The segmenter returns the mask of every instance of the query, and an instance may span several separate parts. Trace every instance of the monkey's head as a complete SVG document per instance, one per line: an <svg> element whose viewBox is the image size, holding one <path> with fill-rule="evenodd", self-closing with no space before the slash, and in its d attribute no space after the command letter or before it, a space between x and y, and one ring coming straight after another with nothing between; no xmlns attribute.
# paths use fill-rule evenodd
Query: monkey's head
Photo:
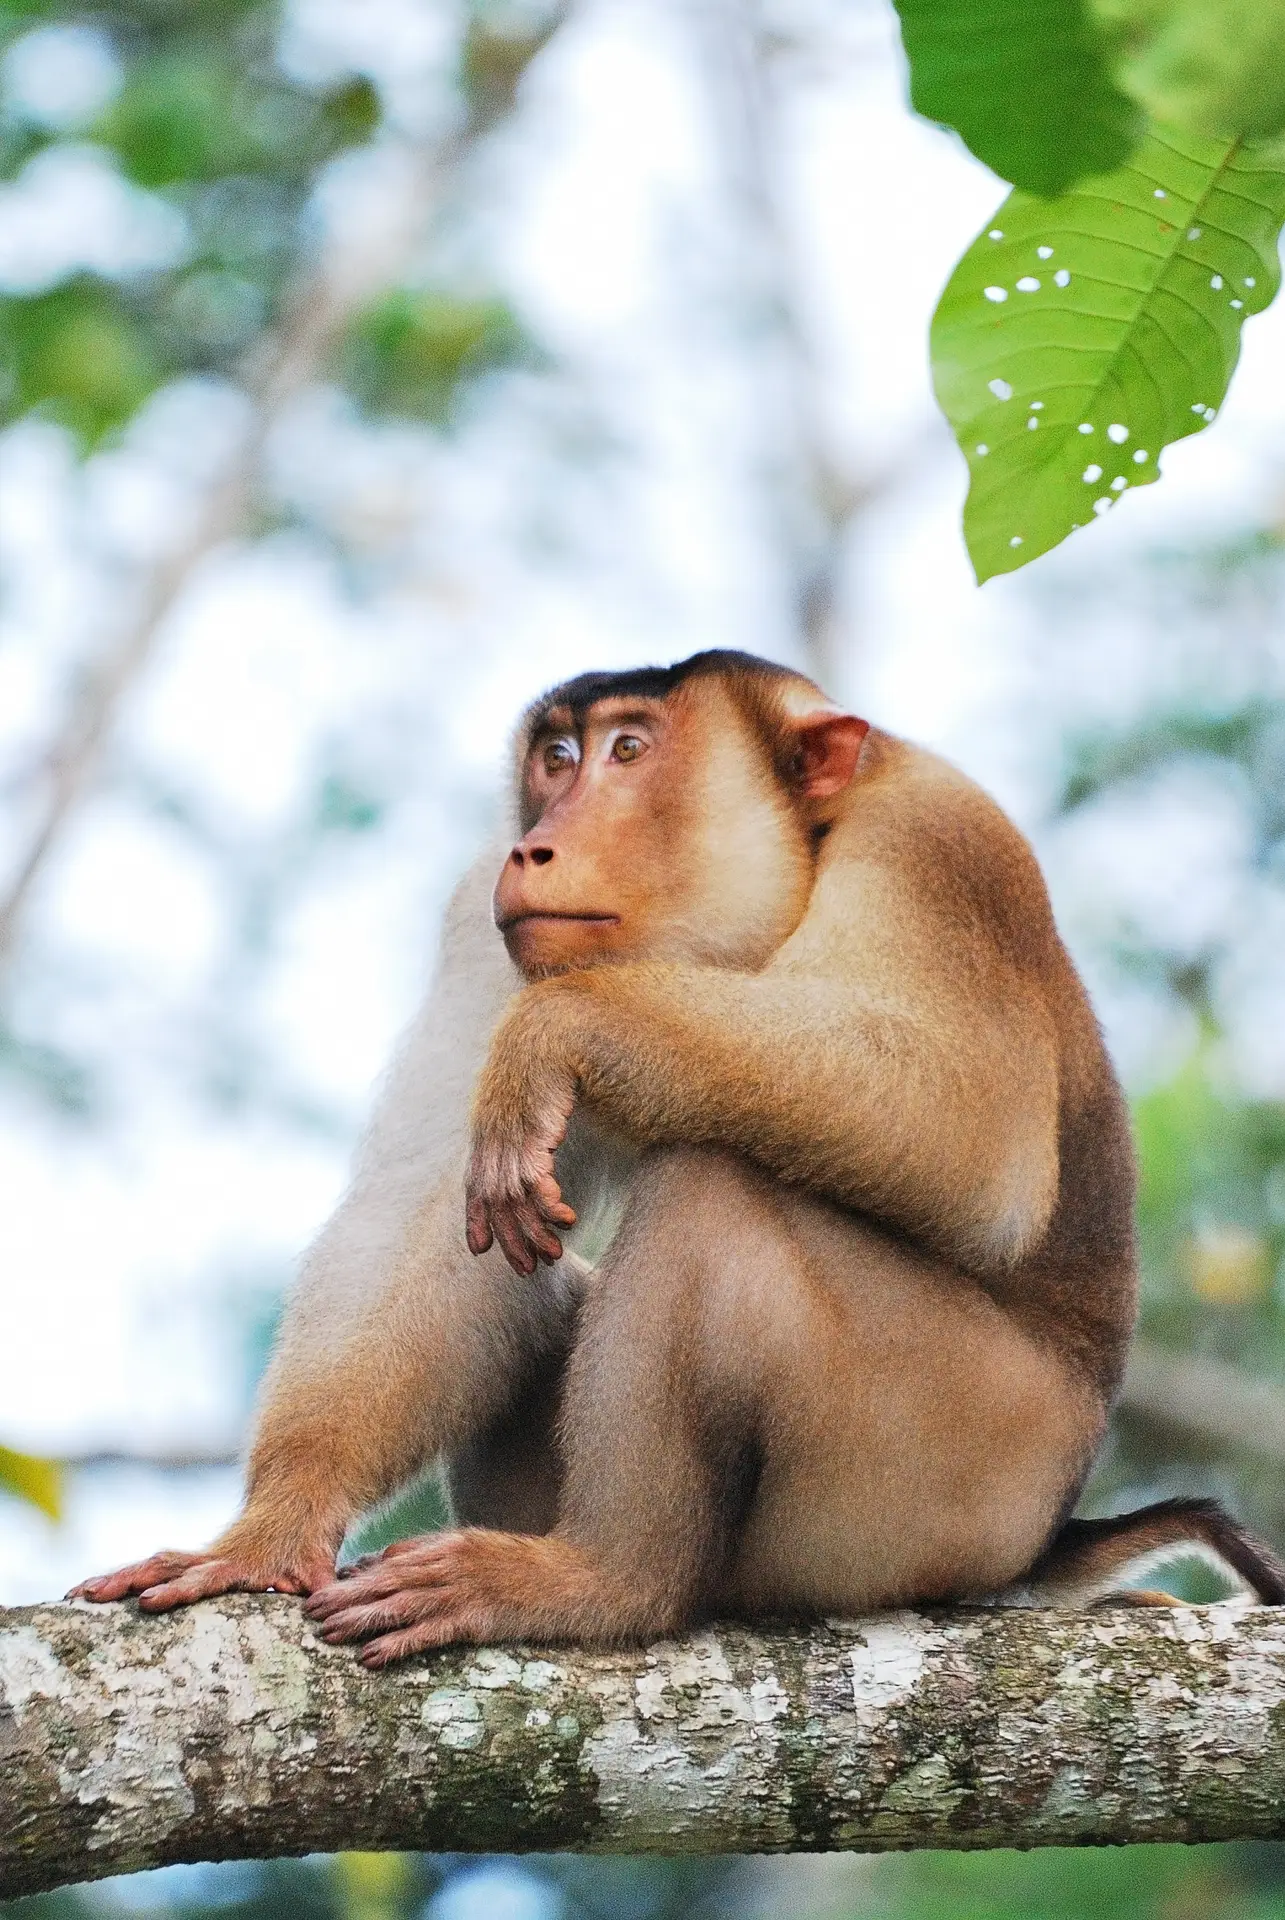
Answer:
<svg viewBox="0 0 1285 1920"><path fill-rule="evenodd" d="M840 710L804 677L744 654L711 650L670 668L586 674L551 691L530 709L519 735L517 781L522 836L505 861L494 895L495 917L514 962L528 978L614 960L679 959L753 970L764 965L799 923L811 892L817 851L854 773L868 724Z"/></svg>

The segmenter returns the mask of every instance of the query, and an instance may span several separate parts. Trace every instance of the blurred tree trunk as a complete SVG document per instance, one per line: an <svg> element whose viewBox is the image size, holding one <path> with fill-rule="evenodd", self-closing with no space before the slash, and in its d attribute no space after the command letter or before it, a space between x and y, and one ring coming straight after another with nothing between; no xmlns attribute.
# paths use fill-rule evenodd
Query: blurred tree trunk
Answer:
<svg viewBox="0 0 1285 1920"><path fill-rule="evenodd" d="M975 1609L934 1616L904 1614L769 1633L721 1625L679 1642L620 1653L460 1648L375 1677L344 1651L319 1644L289 1599L237 1597L151 1620L126 1607L53 1606L0 1612L0 1894L12 1896L170 1862L353 1849L765 1852L985 1847L1281 1836L1285 1829L1285 1612L1239 1606L1066 1614Z"/></svg>

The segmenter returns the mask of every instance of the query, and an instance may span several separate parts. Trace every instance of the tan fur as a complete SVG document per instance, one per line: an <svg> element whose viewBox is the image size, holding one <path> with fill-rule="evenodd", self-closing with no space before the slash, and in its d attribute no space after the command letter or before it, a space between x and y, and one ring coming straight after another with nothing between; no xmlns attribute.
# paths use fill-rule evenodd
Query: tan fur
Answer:
<svg viewBox="0 0 1285 1920"><path fill-rule="evenodd" d="M461 1530L399 1547L315 1594L310 1609L332 1639L371 1638L369 1665L458 1638L623 1638L676 1628L715 1608L817 1612L995 1592L1030 1569L1068 1511L1101 1436L1133 1320L1132 1164L1122 1100L1028 846L995 806L955 768L835 710L807 680L717 654L624 688L577 682L534 708L518 742L517 840L495 894L512 962L484 918L482 864L456 896L437 988L395 1074L348 1200L309 1258L265 1393L245 1513L209 1554L160 1558L82 1589L101 1599L153 1585L142 1603L157 1608L233 1585L320 1585L350 1520L439 1453L450 1460Z"/></svg>

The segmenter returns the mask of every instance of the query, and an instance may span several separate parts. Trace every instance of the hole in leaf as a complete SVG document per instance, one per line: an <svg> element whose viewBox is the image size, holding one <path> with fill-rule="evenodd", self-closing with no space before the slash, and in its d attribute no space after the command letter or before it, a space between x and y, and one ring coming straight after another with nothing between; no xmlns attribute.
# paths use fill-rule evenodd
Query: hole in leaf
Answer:
<svg viewBox="0 0 1285 1920"><path fill-rule="evenodd" d="M1116 422L1108 426L1107 431L1108 437L1114 444L1123 444L1129 437L1129 428Z"/></svg>
<svg viewBox="0 0 1285 1920"><path fill-rule="evenodd" d="M1071 277L1069 270L1060 267L1054 275L1054 282L1058 287L1063 288L1069 285Z"/></svg>
<svg viewBox="0 0 1285 1920"><path fill-rule="evenodd" d="M1054 250L1051 246L1042 245L1037 248L1037 254L1040 259L1046 260L1052 257Z"/></svg>
<svg viewBox="0 0 1285 1920"><path fill-rule="evenodd" d="M1239 310L1243 308L1243 302L1237 298L1233 298L1229 303L1231 308Z"/></svg>
<svg viewBox="0 0 1285 1920"><path fill-rule="evenodd" d="M1253 289L1256 285L1256 279L1252 276L1246 276L1244 280L1244 284L1246 288Z"/></svg>
<svg viewBox="0 0 1285 1920"><path fill-rule="evenodd" d="M1167 195L1165 190L1161 188L1156 188L1154 191L1154 197L1158 199L1165 199Z"/></svg>
<svg viewBox="0 0 1285 1920"><path fill-rule="evenodd" d="M1121 475L1116 477L1110 484L1113 491L1119 492L1127 486L1127 480L1125 476Z"/></svg>
<svg viewBox="0 0 1285 1920"><path fill-rule="evenodd" d="M1093 510L1095 514L1100 516L1108 511L1114 503L1110 496L1100 498L1094 502Z"/></svg>
<svg viewBox="0 0 1285 1920"><path fill-rule="evenodd" d="M1029 403L1030 411L1037 412L1044 409L1045 403L1040 400L1034 400Z"/></svg>
<svg viewBox="0 0 1285 1920"><path fill-rule="evenodd" d="M989 286L984 289L984 297L990 301L998 303L1005 302L1008 296L1006 289L996 286Z"/></svg>
<svg viewBox="0 0 1285 1920"><path fill-rule="evenodd" d="M1084 422L1079 425L1078 430L1081 434L1086 435L1092 434L1094 430L1092 423Z"/></svg>
<svg viewBox="0 0 1285 1920"><path fill-rule="evenodd" d="M1206 411L1205 403L1198 402L1192 404L1191 410L1195 413L1202 414Z"/></svg>
<svg viewBox="0 0 1285 1920"><path fill-rule="evenodd" d="M979 443L975 449L976 455L980 457L985 457L989 452L989 446L984 443Z"/></svg>
<svg viewBox="0 0 1285 1920"><path fill-rule="evenodd" d="M1009 543L1011 547L1015 548L1019 546L1023 543L1023 536L1016 535L1011 538Z"/></svg>
<svg viewBox="0 0 1285 1920"><path fill-rule="evenodd" d="M1202 229L1194 226L1188 230L1186 238L1190 241L1194 241L1199 239L1202 235Z"/></svg>
<svg viewBox="0 0 1285 1920"><path fill-rule="evenodd" d="M1222 290L1224 285L1223 277L1219 274L1214 274L1211 279L1209 284L1213 290Z"/></svg>
<svg viewBox="0 0 1285 1920"><path fill-rule="evenodd" d="M1093 484L1102 477L1102 467L1095 463L1088 466L1085 470L1082 477L1085 484Z"/></svg>
<svg viewBox="0 0 1285 1920"><path fill-rule="evenodd" d="M988 382L989 391L997 398L1004 402L1012 398L1013 392L1012 384L1001 378L995 378Z"/></svg>
<svg viewBox="0 0 1285 1920"><path fill-rule="evenodd" d="M1216 410L1213 406L1204 408L1204 417L1207 422L1212 422L1216 416Z"/></svg>
<svg viewBox="0 0 1285 1920"><path fill-rule="evenodd" d="M1017 290L1024 292L1031 292L1040 290L1041 282L1037 277L1027 275L1020 277L1016 283Z"/></svg>
<svg viewBox="0 0 1285 1920"><path fill-rule="evenodd" d="M994 241L999 241L1004 238L1004 234L1002 230L996 229L991 229L988 236Z"/></svg>
<svg viewBox="0 0 1285 1920"><path fill-rule="evenodd" d="M1135 464L1144 464L1147 460L1149 456L1147 450L1139 449L1134 452L1133 457Z"/></svg>

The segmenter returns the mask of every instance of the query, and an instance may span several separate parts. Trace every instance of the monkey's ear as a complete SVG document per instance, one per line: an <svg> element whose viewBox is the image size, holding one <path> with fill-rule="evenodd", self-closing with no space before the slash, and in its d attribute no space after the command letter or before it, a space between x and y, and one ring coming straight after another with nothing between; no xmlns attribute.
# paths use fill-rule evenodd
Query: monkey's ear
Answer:
<svg viewBox="0 0 1285 1920"><path fill-rule="evenodd" d="M802 716L796 723L798 744L797 773L798 789L803 796L814 799L829 798L842 791L853 777L862 745L869 730L869 723L853 715L830 709Z"/></svg>

